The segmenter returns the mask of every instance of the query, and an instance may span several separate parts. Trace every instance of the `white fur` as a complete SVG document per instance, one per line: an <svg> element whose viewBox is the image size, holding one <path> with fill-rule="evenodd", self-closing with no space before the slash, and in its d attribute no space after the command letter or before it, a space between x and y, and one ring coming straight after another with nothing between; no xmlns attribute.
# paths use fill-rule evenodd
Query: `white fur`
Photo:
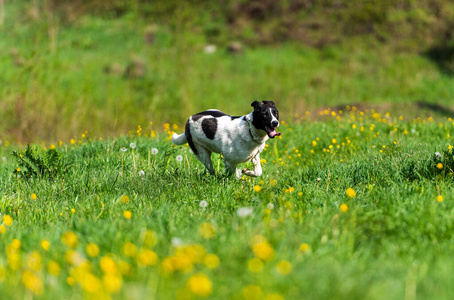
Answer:
<svg viewBox="0 0 454 300"><path fill-rule="evenodd" d="M230 173L235 173L236 177L240 178L242 173L251 176L261 176L262 172L260 161L260 154L265 147L265 143L269 138L265 131L257 129L252 125L252 113L243 117L237 118L232 120L230 116L217 117L217 130L214 139L208 139L202 129L202 121L206 118L214 118L211 116L204 116L196 121L193 121L191 116L189 119L190 130L193 141L198 151L197 157L205 166L212 175L214 172L211 157L211 152L222 153L225 163L226 171ZM186 143L187 139L184 133L180 135L174 133L172 140L175 144L180 145ZM237 169L238 164L243 163L251 160L254 166L254 170L242 169L244 170ZM277 120L274 116L272 120Z"/></svg>

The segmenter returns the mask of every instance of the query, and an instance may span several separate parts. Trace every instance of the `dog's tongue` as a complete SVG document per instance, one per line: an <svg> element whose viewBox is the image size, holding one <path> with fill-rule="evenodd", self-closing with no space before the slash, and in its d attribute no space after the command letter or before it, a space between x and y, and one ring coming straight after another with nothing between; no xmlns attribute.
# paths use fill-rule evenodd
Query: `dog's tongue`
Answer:
<svg viewBox="0 0 454 300"><path fill-rule="evenodd" d="M281 132L276 132L275 128L271 128L273 129L269 129L268 133L270 138L274 138L276 136L280 136L281 134Z"/></svg>

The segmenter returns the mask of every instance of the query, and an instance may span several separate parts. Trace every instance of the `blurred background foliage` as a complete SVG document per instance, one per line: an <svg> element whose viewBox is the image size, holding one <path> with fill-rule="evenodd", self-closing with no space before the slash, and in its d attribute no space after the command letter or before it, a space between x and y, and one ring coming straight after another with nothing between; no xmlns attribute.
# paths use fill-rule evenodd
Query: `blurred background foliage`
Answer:
<svg viewBox="0 0 454 300"><path fill-rule="evenodd" d="M350 104L367 104L375 109L405 111L411 116L422 111L437 115L452 115L454 60L454 2L446 0L354 0L350 1L328 0L255 0L193 1L159 0L152 1L96 0L61 1L57 0L9 1L0 0L0 108L3 120L0 124L0 140L11 139L20 142L67 139L87 130L94 135L108 136L126 132L140 124L148 130L152 121L155 130L165 122L174 122L182 126L189 114L215 107L232 114L248 114L252 100L276 100L284 118L292 118L293 114Z"/></svg>

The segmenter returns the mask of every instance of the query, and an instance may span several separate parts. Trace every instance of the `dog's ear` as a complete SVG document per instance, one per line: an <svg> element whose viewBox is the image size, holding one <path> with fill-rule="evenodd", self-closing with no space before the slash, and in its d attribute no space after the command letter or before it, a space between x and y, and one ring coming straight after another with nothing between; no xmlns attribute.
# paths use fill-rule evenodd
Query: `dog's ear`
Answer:
<svg viewBox="0 0 454 300"><path fill-rule="evenodd" d="M255 109L261 105L263 103L256 101L255 101L250 105Z"/></svg>
<svg viewBox="0 0 454 300"><path fill-rule="evenodd" d="M274 106L275 106L275 103L272 101L263 101L264 104L270 104Z"/></svg>

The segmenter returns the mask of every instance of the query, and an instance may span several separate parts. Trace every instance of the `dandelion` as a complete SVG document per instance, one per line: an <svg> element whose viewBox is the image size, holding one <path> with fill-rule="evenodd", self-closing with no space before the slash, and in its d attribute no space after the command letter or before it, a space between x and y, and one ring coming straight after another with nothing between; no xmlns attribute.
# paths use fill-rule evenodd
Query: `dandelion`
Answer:
<svg viewBox="0 0 454 300"><path fill-rule="evenodd" d="M135 149L136 148L136 144L134 143L130 143L130 147L131 149Z"/></svg>
<svg viewBox="0 0 454 300"><path fill-rule="evenodd" d="M42 249L46 251L48 251L50 247L50 243L46 240L41 240L41 243L40 244Z"/></svg>
<svg viewBox="0 0 454 300"><path fill-rule="evenodd" d="M310 247L307 243L303 243L299 246L301 247L299 248L303 253L308 251L310 248Z"/></svg>
<svg viewBox="0 0 454 300"><path fill-rule="evenodd" d="M211 269L214 269L218 267L220 263L219 257L217 255L213 254L207 254L204 258L204 260L203 261L206 266Z"/></svg>
<svg viewBox="0 0 454 300"><path fill-rule="evenodd" d="M256 243L252 248L254 255L264 261L268 261L272 259L274 256L275 252L271 245L266 241L261 241L263 242Z"/></svg>
<svg viewBox="0 0 454 300"><path fill-rule="evenodd" d="M12 217L11 217L8 215L4 215L2 220L4 224L4 225L8 226L8 227L12 225L13 221Z"/></svg>
<svg viewBox="0 0 454 300"><path fill-rule="evenodd" d="M110 257L108 256L104 256L100 259L99 263L101 270L106 274L113 274L118 272L116 271L118 271L116 262Z"/></svg>
<svg viewBox="0 0 454 300"><path fill-rule="evenodd" d="M177 155L176 157L176 161L181 163L183 160L183 156L181 155Z"/></svg>
<svg viewBox="0 0 454 300"><path fill-rule="evenodd" d="M274 179L270 179L270 186L274 187L275 186L277 185L277 180L273 178Z"/></svg>
<svg viewBox="0 0 454 300"><path fill-rule="evenodd" d="M131 219L132 215L132 214L129 210L125 210L127 211L124 211L123 215L125 219L129 219L127 220Z"/></svg>
<svg viewBox="0 0 454 300"><path fill-rule="evenodd" d="M210 280L205 274L200 273L196 274L195 274L189 278L186 284L187 288L194 294L197 296L204 297L209 296L212 292L212 284Z"/></svg>
<svg viewBox="0 0 454 300"><path fill-rule="evenodd" d="M203 223L202 223L199 228L199 234L205 239L212 239L215 235L216 231L214 227L211 223L207 222Z"/></svg>
<svg viewBox="0 0 454 300"><path fill-rule="evenodd" d="M122 152L126 152L127 150L127 148L123 147L121 149Z"/></svg>
<svg viewBox="0 0 454 300"><path fill-rule="evenodd" d="M34 295L40 295L43 293L44 289L44 285L41 279L34 274L30 271L27 270L23 272L22 277L22 282L27 289L31 291Z"/></svg>
<svg viewBox="0 0 454 300"><path fill-rule="evenodd" d="M1 234L5 234L7 229L5 225L3 224L1 224L0 227L0 232Z"/></svg>
<svg viewBox="0 0 454 300"><path fill-rule="evenodd" d="M157 148L152 148L151 153L154 155L158 154L158 152L159 152Z"/></svg>
<svg viewBox="0 0 454 300"><path fill-rule="evenodd" d="M128 257L134 257L136 255L137 251L137 246L134 244L130 242L126 242L123 246L123 253Z"/></svg>
<svg viewBox="0 0 454 300"><path fill-rule="evenodd" d="M243 218L248 216L252 214L253 210L253 208L251 207L242 207L237 210L237 214L238 216Z"/></svg>
<svg viewBox="0 0 454 300"><path fill-rule="evenodd" d="M242 290L242 295L244 299L249 300L257 300L262 299L262 291L260 287L256 285L247 285L249 286L245 286Z"/></svg>
<svg viewBox="0 0 454 300"><path fill-rule="evenodd" d="M270 293L272 294L268 294L264 299L265 300L284 300L284 297L277 293Z"/></svg>
<svg viewBox="0 0 454 300"><path fill-rule="evenodd" d="M50 260L47 265L47 272L50 274L54 276L58 276L60 273L61 269L58 263L52 260Z"/></svg>
<svg viewBox="0 0 454 300"><path fill-rule="evenodd" d="M438 195L436 198L436 199L440 204L444 199L442 195Z"/></svg>
<svg viewBox="0 0 454 300"><path fill-rule="evenodd" d="M86 252L88 256L93 257L93 258L98 256L100 251L98 246L97 245L93 243L88 243L86 247Z"/></svg>
<svg viewBox="0 0 454 300"><path fill-rule="evenodd" d="M142 170L141 169L138 173L139 176L141 177L145 176L145 172Z"/></svg>
<svg viewBox="0 0 454 300"><path fill-rule="evenodd" d="M15 170L18 172L22 171L21 170L21 168L19 167Z"/></svg>
<svg viewBox="0 0 454 300"><path fill-rule="evenodd" d="M120 199L122 203L126 204L130 202L128 201L130 200L128 196L126 195L122 195Z"/></svg>
<svg viewBox="0 0 454 300"><path fill-rule="evenodd" d="M38 199L37 198L37 195L34 193L31 194L31 199L34 200Z"/></svg>
<svg viewBox="0 0 454 300"><path fill-rule="evenodd" d="M201 200L203 201L200 201L199 205L200 207L205 208L208 206L208 202L205 200Z"/></svg>
<svg viewBox="0 0 454 300"><path fill-rule="evenodd" d="M442 163L438 163L436 166L439 170L443 169L443 164Z"/></svg>
<svg viewBox="0 0 454 300"><path fill-rule="evenodd" d="M276 266L276 270L279 274L284 275L288 275L292 270L292 265L289 261L285 260L282 260L278 262Z"/></svg>
<svg viewBox="0 0 454 300"><path fill-rule="evenodd" d="M77 235L74 232L70 231L66 231L62 236L62 242L66 245L71 248L75 248L76 247L78 243L78 239Z"/></svg>
<svg viewBox="0 0 454 300"><path fill-rule="evenodd" d="M174 237L171 239L171 243L173 247L178 247L182 245L183 243L183 242L180 238L176 237Z"/></svg>
<svg viewBox="0 0 454 300"><path fill-rule="evenodd" d="M76 211L73 207L71 210L71 214L72 212L74 214Z"/></svg>
<svg viewBox="0 0 454 300"><path fill-rule="evenodd" d="M260 192L261 190L261 186L259 185L255 185L253 189L254 189L255 192Z"/></svg>
<svg viewBox="0 0 454 300"><path fill-rule="evenodd" d="M142 251L138 253L136 260L136 261L139 266L147 266L156 265L158 261L158 257L156 253L154 251L150 250L142 250Z"/></svg>
<svg viewBox="0 0 454 300"><path fill-rule="evenodd" d="M264 266L264 263L258 258L253 258L249 260L247 264L250 271L254 273L258 273L261 272Z"/></svg>
<svg viewBox="0 0 454 300"><path fill-rule="evenodd" d="M344 203L343 202L340 206L341 213L342 212L344 213L348 211L348 206Z"/></svg>
<svg viewBox="0 0 454 300"><path fill-rule="evenodd" d="M123 281L120 275L116 274L105 274L103 277L102 282L103 280L103 284L109 294L115 294L119 292L121 288Z"/></svg>
<svg viewBox="0 0 454 300"><path fill-rule="evenodd" d="M274 204L272 203L268 203L266 207L268 207L266 208L270 210L274 209Z"/></svg>
<svg viewBox="0 0 454 300"><path fill-rule="evenodd" d="M347 196L351 198L352 198L356 197L356 193L354 189L352 188L347 188L346 193Z"/></svg>

